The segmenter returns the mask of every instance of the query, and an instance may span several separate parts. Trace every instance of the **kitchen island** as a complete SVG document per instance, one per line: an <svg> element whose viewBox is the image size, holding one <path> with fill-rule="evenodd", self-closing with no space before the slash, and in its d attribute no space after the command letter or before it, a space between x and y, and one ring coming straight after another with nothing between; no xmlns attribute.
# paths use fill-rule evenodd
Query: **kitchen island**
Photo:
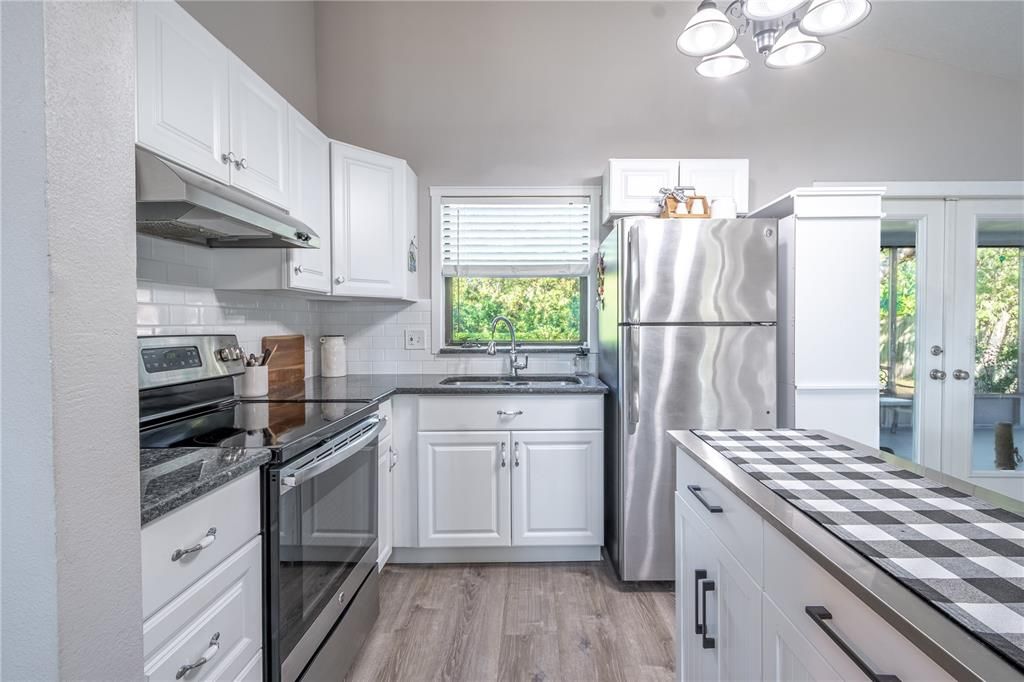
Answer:
<svg viewBox="0 0 1024 682"><path fill-rule="evenodd" d="M892 674L901 679L1019 679L1024 669L1024 617L1020 600L1024 559L1024 517L1011 501L962 485L947 477L826 432L777 430L735 432L668 432L677 449L677 572L680 675L688 679L729 677L830 679Z"/></svg>

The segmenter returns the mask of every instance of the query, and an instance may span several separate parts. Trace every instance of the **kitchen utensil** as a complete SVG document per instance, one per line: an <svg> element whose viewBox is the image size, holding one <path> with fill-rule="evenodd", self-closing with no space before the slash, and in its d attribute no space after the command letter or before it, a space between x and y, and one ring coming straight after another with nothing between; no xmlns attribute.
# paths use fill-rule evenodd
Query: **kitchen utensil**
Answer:
<svg viewBox="0 0 1024 682"><path fill-rule="evenodd" d="M246 367L241 379L239 393L241 397L251 398L264 396L268 394L268 368L264 366L253 366Z"/></svg>

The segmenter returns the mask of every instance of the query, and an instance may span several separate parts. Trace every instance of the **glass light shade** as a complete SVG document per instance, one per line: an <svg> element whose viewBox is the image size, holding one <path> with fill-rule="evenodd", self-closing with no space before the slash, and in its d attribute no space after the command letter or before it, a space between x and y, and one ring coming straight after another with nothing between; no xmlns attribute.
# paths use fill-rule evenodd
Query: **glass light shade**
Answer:
<svg viewBox="0 0 1024 682"><path fill-rule="evenodd" d="M743 13L752 20L765 20L776 19L792 12L800 6L806 3L808 0L747 0L743 6Z"/></svg>
<svg viewBox="0 0 1024 682"><path fill-rule="evenodd" d="M738 45L734 44L721 52L702 58L696 68L697 74L707 78L722 78L737 74L749 68L749 62L740 49Z"/></svg>
<svg viewBox="0 0 1024 682"><path fill-rule="evenodd" d="M689 21L677 40L677 47L680 52L692 57L703 57L717 53L727 48L735 42L737 35L737 30L728 20L724 13L717 9L714 2L706 1L702 2L697 12Z"/></svg>
<svg viewBox="0 0 1024 682"><path fill-rule="evenodd" d="M797 23L793 21L779 38L765 60L766 66L778 69L799 66L811 62L824 54L825 46L815 37L804 34Z"/></svg>
<svg viewBox="0 0 1024 682"><path fill-rule="evenodd" d="M812 36L825 36L841 32L858 24L868 16L872 8L869 0L814 0L800 22L800 27L803 32Z"/></svg>

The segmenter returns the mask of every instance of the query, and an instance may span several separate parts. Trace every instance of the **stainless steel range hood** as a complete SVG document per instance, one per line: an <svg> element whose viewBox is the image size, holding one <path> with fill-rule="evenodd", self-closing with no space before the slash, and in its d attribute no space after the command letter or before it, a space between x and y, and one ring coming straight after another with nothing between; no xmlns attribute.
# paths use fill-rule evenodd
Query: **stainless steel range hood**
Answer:
<svg viewBox="0 0 1024 682"><path fill-rule="evenodd" d="M137 231L148 235L216 248L320 248L320 238L312 229L286 212L251 196L240 190L215 181L143 149L136 148Z"/></svg>

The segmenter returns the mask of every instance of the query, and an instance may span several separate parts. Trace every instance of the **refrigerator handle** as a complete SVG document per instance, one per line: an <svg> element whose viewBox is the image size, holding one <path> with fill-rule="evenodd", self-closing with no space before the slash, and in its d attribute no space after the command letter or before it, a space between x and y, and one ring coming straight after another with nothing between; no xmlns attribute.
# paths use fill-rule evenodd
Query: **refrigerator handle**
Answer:
<svg viewBox="0 0 1024 682"><path fill-rule="evenodd" d="M640 371L639 362L640 358L639 347L639 341L640 327L629 326L625 328L627 334L628 372L627 419L630 427L636 426L639 422L640 378Z"/></svg>
<svg viewBox="0 0 1024 682"><path fill-rule="evenodd" d="M640 235L636 224L630 226L627 232L626 257L628 273L626 296L627 316L627 323L639 323L639 287L640 269L639 265Z"/></svg>

